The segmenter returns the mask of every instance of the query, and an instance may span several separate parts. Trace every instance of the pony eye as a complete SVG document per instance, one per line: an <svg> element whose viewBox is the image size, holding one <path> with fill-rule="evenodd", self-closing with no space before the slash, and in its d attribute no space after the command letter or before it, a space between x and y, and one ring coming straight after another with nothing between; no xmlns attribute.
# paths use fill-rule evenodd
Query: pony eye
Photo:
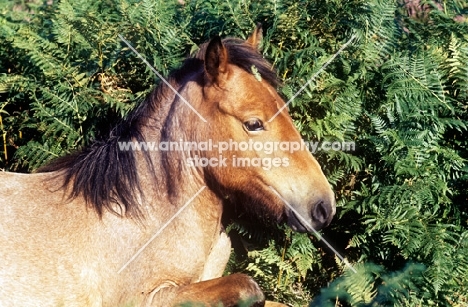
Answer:
<svg viewBox="0 0 468 307"><path fill-rule="evenodd" d="M261 120L257 119L251 119L245 122L244 123L244 127L249 131L259 131L264 130L263 122Z"/></svg>

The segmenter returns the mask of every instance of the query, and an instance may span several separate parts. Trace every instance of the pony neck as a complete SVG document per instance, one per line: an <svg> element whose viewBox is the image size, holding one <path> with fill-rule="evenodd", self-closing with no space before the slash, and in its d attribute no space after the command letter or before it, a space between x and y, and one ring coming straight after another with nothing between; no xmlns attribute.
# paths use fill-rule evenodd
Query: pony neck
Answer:
<svg viewBox="0 0 468 307"><path fill-rule="evenodd" d="M208 125L202 122L189 106L165 85L161 88L157 88L153 93L147 105L148 110L151 115L146 117L140 126L142 138L153 150L135 152L138 163L138 175L144 185L150 181L157 187L155 198L167 198L169 202L180 201L180 194L189 195L194 194L206 185L202 169L190 166L187 162L191 153L183 149L183 143L187 141L199 142L204 139ZM197 107L202 105L202 89L199 85L200 81L200 71L190 74L186 74L182 85L171 82L173 87L193 106ZM201 124L194 124L199 120Z"/></svg>

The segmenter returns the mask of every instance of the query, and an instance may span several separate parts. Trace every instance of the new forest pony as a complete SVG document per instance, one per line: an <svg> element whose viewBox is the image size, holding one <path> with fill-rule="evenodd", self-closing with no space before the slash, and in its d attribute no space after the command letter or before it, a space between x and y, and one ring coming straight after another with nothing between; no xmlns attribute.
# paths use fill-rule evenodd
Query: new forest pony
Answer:
<svg viewBox="0 0 468 307"><path fill-rule="evenodd" d="M169 77L169 83L181 96L164 84L157 87L128 117L112 130L107 140L96 143L84 150L57 160L33 174L0 173L0 306L14 307L39 306L111 306L178 306L186 302L200 302L207 306L236 306L240 300L250 300L252 306L264 306L264 297L257 284L248 276L240 274L221 277L230 253L230 242L223 229L221 218L224 207L235 202L253 216L268 216L270 220L285 221L295 230L304 232L319 229L329 224L335 212L334 195L318 163L307 150L260 150L261 144L291 144L301 142L301 138L285 108L269 121L285 104L276 91L276 75L257 49L262 32L258 27L247 40L213 38ZM138 150L132 145L156 144L157 149ZM174 143L188 142L190 146L176 149ZM255 148L246 148L246 144L253 144Z"/></svg>

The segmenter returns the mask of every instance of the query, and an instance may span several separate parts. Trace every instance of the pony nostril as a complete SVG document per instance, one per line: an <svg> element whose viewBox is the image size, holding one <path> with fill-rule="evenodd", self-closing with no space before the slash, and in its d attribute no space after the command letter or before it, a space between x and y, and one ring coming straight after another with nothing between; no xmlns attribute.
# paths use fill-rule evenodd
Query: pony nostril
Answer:
<svg viewBox="0 0 468 307"><path fill-rule="evenodd" d="M312 211L312 216L314 220L322 224L323 224L327 223L329 216L329 210L328 206L325 205L323 201L322 201L317 204L314 207Z"/></svg>

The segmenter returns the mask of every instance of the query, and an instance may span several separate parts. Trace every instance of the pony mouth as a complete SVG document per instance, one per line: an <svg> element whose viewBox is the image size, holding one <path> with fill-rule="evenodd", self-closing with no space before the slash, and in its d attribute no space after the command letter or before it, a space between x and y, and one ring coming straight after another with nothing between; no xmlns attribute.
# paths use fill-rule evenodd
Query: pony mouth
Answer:
<svg viewBox="0 0 468 307"><path fill-rule="evenodd" d="M296 213L291 210L287 210L289 211L286 213L287 219L287 225L294 231L302 233L306 233L311 231L310 226L308 228L301 220L296 214Z"/></svg>

